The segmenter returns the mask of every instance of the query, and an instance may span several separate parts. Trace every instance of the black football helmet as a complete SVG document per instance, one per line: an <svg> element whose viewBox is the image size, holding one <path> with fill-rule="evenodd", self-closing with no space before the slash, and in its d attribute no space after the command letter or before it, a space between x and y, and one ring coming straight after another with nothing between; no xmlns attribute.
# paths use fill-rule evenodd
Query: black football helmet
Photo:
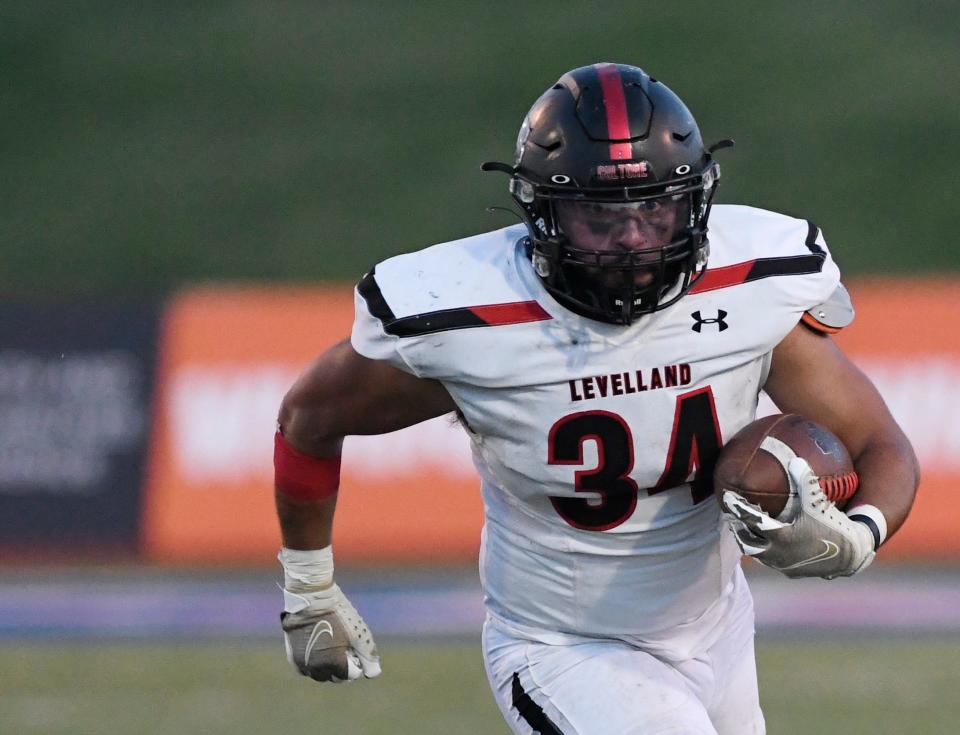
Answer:
<svg viewBox="0 0 960 735"><path fill-rule="evenodd" d="M510 191L529 230L529 248L534 269L552 295L570 310L599 321L628 325L640 315L664 309L686 294L704 272L708 255L707 220L721 170L710 154L732 140L705 149L695 118L675 93L637 67L601 62L567 72L534 103L522 125L517 142L514 165L485 162L483 169L510 173ZM648 226L652 216L660 237L638 237L628 246L616 229Z"/></svg>

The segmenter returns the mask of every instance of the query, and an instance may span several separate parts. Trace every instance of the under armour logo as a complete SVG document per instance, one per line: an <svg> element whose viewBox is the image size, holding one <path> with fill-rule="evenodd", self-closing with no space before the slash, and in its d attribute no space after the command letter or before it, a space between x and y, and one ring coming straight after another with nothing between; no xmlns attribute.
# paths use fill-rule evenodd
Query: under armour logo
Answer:
<svg viewBox="0 0 960 735"><path fill-rule="evenodd" d="M728 313L722 309L718 309L717 317L713 318L703 318L699 310L692 313L691 317L695 320L695 324L690 328L695 332L700 333L704 324L718 324L718 331L723 331L728 328L728 324L724 320Z"/></svg>

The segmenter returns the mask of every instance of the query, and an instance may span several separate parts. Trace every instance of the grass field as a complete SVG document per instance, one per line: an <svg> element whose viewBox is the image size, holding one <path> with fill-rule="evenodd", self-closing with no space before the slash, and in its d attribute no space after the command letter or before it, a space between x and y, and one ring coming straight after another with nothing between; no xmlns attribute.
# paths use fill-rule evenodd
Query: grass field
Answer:
<svg viewBox="0 0 960 735"><path fill-rule="evenodd" d="M7 735L116 735L132 733L139 735L248 735L274 733L389 735L508 734L488 692L477 643L384 641L385 674L380 680L339 686L317 685L288 671L280 646L257 643L42 644L8 643L0 646L0 733ZM886 642L767 642L760 646L759 663L764 703L770 735L838 733L845 735L945 735L957 732L960 704L954 693L960 688L960 668L956 664L960 643L954 639L923 639Z"/></svg>
<svg viewBox="0 0 960 735"><path fill-rule="evenodd" d="M144 4L98 0L86 3L4 3L0 13L0 77L6 100L0 122L0 171L5 205L0 212L1 285L7 294L160 293L187 280L355 280L373 263L390 254L505 225L513 220L485 212L487 204L507 205L505 177L480 174L481 161L510 158L522 117L536 96L568 68L600 60L621 60L642 65L677 91L691 106L709 142L733 136L738 147L723 154L722 202L744 202L810 217L821 226L847 274L897 270L937 272L960 269L958 249L943 245L952 230L960 119L956 114L960 33L950 1L845 3L735 2L640 3L617 0L587 6L569 2L323 2L246 0Z"/></svg>

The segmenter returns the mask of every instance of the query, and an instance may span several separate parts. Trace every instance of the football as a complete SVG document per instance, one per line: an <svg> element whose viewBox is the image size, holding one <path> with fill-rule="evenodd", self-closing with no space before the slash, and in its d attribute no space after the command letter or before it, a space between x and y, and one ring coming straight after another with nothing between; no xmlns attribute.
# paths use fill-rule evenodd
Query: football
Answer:
<svg viewBox="0 0 960 735"><path fill-rule="evenodd" d="M733 490L778 520L791 520L795 511L795 503L789 503L791 496L786 466L795 455L808 461L828 498L842 508L857 489L859 480L848 451L839 439L829 430L813 421L797 414L776 414L756 420L739 431L722 447L714 472L714 489L719 499L725 490Z"/></svg>

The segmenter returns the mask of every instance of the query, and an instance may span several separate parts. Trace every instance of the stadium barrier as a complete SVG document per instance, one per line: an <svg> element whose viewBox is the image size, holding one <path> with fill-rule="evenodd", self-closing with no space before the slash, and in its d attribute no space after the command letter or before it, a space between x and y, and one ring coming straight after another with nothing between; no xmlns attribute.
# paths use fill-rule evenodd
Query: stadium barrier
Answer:
<svg viewBox="0 0 960 735"><path fill-rule="evenodd" d="M148 559L168 563L266 563L275 555L280 537L272 509L272 436L276 411L284 392L313 357L349 334L352 317L352 295L349 287L286 289L216 287L183 292L171 303L165 322L145 506L143 548ZM960 350L960 298L956 280L857 280L850 285L859 318L836 339L872 377L916 447L925 475L912 520L890 543L884 558L944 559L960 557L960 506L952 497L960 482ZM482 516L478 488L465 435L447 419L438 419L385 437L351 437L345 442L343 480L335 534L339 560L357 563L459 562L476 559Z"/></svg>

